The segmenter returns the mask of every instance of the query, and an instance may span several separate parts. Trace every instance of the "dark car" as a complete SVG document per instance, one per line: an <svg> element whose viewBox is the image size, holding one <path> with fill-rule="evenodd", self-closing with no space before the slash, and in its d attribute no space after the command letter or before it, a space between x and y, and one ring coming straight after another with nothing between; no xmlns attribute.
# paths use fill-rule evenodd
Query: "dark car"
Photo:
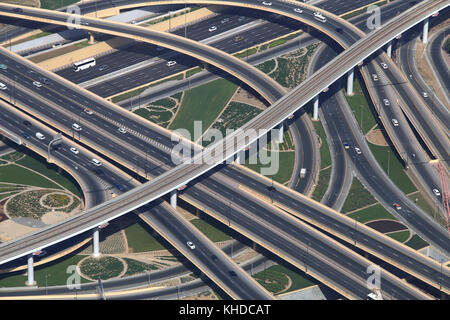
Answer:
<svg viewBox="0 0 450 320"><path fill-rule="evenodd" d="M47 85L50 84L50 80L48 78L44 77L39 77L40 82L41 82Z"/></svg>
<svg viewBox="0 0 450 320"><path fill-rule="evenodd" d="M237 275L234 271L230 270L229 273L230 276L236 277Z"/></svg>
<svg viewBox="0 0 450 320"><path fill-rule="evenodd" d="M22 135L25 139L30 139L31 137L29 134L25 133Z"/></svg>
<svg viewBox="0 0 450 320"><path fill-rule="evenodd" d="M32 125L29 121L25 120L24 119L23 124L29 127L33 126Z"/></svg>
<svg viewBox="0 0 450 320"><path fill-rule="evenodd" d="M211 257L214 262L217 262L218 261L218 257L216 255L212 255Z"/></svg>
<svg viewBox="0 0 450 320"><path fill-rule="evenodd" d="M54 145L53 149L56 150L60 150L62 148L62 144L56 144L58 145Z"/></svg>
<svg viewBox="0 0 450 320"><path fill-rule="evenodd" d="M103 71L108 69L109 68L108 65L101 65L98 69L99 71Z"/></svg>
<svg viewBox="0 0 450 320"><path fill-rule="evenodd" d="M117 183L116 185L115 183L116 188L120 191L124 191L125 190L123 186L122 185Z"/></svg>
<svg viewBox="0 0 450 320"><path fill-rule="evenodd" d="M23 9L21 8L15 8L14 7L13 12L20 13L24 12L23 11Z"/></svg>

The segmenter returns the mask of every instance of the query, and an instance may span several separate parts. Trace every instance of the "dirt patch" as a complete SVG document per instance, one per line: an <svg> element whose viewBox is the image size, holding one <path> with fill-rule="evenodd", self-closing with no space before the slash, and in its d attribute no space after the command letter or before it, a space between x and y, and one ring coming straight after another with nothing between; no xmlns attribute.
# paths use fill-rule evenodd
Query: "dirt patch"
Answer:
<svg viewBox="0 0 450 320"><path fill-rule="evenodd" d="M230 101L234 101L243 103L254 106L258 108L263 110L267 108L265 104L258 98L248 91L240 87L239 87L235 94L234 95L232 100Z"/></svg>
<svg viewBox="0 0 450 320"><path fill-rule="evenodd" d="M41 221L46 224L55 224L72 216L79 211L75 210L74 210L70 213L62 212L60 211L48 212L41 217Z"/></svg>
<svg viewBox="0 0 450 320"><path fill-rule="evenodd" d="M366 135L366 137L367 141L373 144L381 146L388 146L388 144L386 140L383 135L382 131L379 129L371 129Z"/></svg>
<svg viewBox="0 0 450 320"><path fill-rule="evenodd" d="M0 223L0 240L4 242L9 241L22 236L33 232L39 230L36 228L28 227L8 219L1 222Z"/></svg>
<svg viewBox="0 0 450 320"><path fill-rule="evenodd" d="M386 233L404 230L408 229L401 223L397 221L391 220L378 220L376 221L370 222L366 224L368 226L382 233Z"/></svg>

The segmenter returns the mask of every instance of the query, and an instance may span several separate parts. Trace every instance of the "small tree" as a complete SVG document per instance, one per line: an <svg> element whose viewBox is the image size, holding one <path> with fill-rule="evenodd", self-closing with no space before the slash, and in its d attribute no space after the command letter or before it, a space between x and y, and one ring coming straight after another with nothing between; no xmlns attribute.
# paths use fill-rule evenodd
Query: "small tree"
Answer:
<svg viewBox="0 0 450 320"><path fill-rule="evenodd" d="M450 53L450 38L449 39L448 37L444 43L443 48L449 55Z"/></svg>

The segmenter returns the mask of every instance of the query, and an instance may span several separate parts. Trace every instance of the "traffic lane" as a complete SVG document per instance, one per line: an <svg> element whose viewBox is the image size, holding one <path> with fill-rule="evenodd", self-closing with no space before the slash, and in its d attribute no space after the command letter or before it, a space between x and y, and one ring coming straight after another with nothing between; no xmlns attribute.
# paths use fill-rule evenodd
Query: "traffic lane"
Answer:
<svg viewBox="0 0 450 320"><path fill-rule="evenodd" d="M364 150L364 151L357 161L352 161L361 175L378 195L378 197L388 209L394 203L400 204L404 209L398 212L410 225L415 226L416 230L420 230L423 234L442 246L442 248L449 248L449 243L445 238L437 235L426 228L422 228L421 226L429 224L428 221L424 221L420 215L415 214L411 214L414 210L414 206L399 189L395 187L383 171L380 171L378 167L370 165L370 162L366 156L366 153L370 155L370 150ZM352 138L353 144L357 141L356 137L351 137L353 133L344 115L342 118L344 121L336 123L339 129L338 131L339 135L346 134L343 139ZM314 71L318 69L329 61L330 57L329 55L318 55L314 69ZM327 117L327 121L333 121L336 115L323 114ZM336 112L342 112L340 108L336 108ZM378 175L374 175L374 172L378 172ZM365 149L363 144L361 147Z"/></svg>
<svg viewBox="0 0 450 320"><path fill-rule="evenodd" d="M280 190L271 191L270 182L254 181L251 176L246 175L245 171L236 172L227 167L220 171L236 181L251 188L268 197L292 209L293 211L298 212L317 222L326 226L337 233L352 239L358 239L358 242L362 243L366 246L388 258L412 269L419 274L424 274L434 280L438 279L440 276L436 274L436 271L419 261L413 259L395 248L390 248L382 242L371 236L371 237L359 230L340 221L333 218L333 216L327 215L320 211L320 208L312 206ZM360 161L357 154L352 152L351 157L353 161ZM214 183L219 186L222 194L224 187L219 182ZM450 286L448 278L444 281ZM251 212L260 212L255 210ZM243 207L248 207L248 204ZM245 200L248 202L251 200Z"/></svg>
<svg viewBox="0 0 450 320"><path fill-rule="evenodd" d="M446 37L446 31L437 37L433 39L432 43L430 45L430 52L432 61L435 66L434 70L438 73L442 80L441 83L447 90L447 92L450 92L450 72L448 68L448 64L446 62L443 58L442 51L442 44Z"/></svg>
<svg viewBox="0 0 450 320"><path fill-rule="evenodd" d="M88 193L94 197L94 204L102 203L105 199L105 194L107 190L117 189L118 185L131 189L133 185L119 176L108 166L95 167L92 163L92 157L76 147L76 153L70 149L75 146L62 141L53 145L51 151L51 157L59 160L75 170L87 184L88 189L83 190L84 193ZM16 115L9 113L7 109L2 109L2 116L1 120L3 125L23 138L25 135L29 135L28 139L25 138L24 143L31 141L34 145L40 146L43 150L47 150L48 143L50 140L51 134L40 128L24 124L24 121ZM40 132L44 134L45 138L41 140L36 138L35 133ZM104 187L99 181L97 177L104 181L111 186L109 189Z"/></svg>
<svg viewBox="0 0 450 320"><path fill-rule="evenodd" d="M392 126L391 129L398 139L396 140L401 142L400 146L405 149L406 155L402 155L408 160L408 165L414 166L421 176L423 180L430 190L426 191L431 194L433 189L438 188L437 183L432 173L429 172L428 161L425 157L423 152L417 140L411 138L414 134L407 124L406 118L400 110L397 110L401 113L397 113L392 104L397 103L394 101L391 102L391 106L385 106L381 100L379 104L385 113L390 121L387 125ZM373 86L379 97L388 97L392 95L386 91L390 86L380 85ZM377 73L373 63L369 63L367 68L371 74ZM400 124L406 124L406 125L393 126L392 121L395 119L399 120Z"/></svg>
<svg viewBox="0 0 450 320"><path fill-rule="evenodd" d="M211 250L211 245L205 245L204 240L200 238L183 223L181 223L160 204L150 208L149 211L153 219L163 224L163 228L170 233L164 232L167 235L177 235L177 239L172 239L172 241L178 241L178 246L186 248L184 256L193 256L202 263L203 267L225 284L233 291L242 299L250 299L254 300L267 299L267 296L259 294L259 286L257 287L245 277L242 276L243 270L233 265L228 261L222 258L223 252L212 244L215 250ZM188 248L186 243L189 241L193 242L195 249Z"/></svg>
<svg viewBox="0 0 450 320"><path fill-rule="evenodd" d="M435 99L433 94L430 92L428 92L428 89L423 82L419 82L421 75L417 73L417 69L413 67L416 63L414 59L413 51L413 47L417 38L416 34L410 37L407 42L402 42L402 43L399 49L401 59L402 67L406 75L409 75L409 80L416 90L423 96L424 100L436 118L443 123L447 130L450 128L450 115L447 108L439 101ZM428 96L424 98L425 92Z"/></svg>
<svg viewBox="0 0 450 320"><path fill-rule="evenodd" d="M103 142L104 144L104 141ZM99 141L99 143L100 143L100 142Z"/></svg>
<svg viewBox="0 0 450 320"><path fill-rule="evenodd" d="M224 57L220 52L212 50L207 46L199 46L197 42L192 42L182 38L168 38L167 34L153 31L127 25L117 25L108 21L97 21L91 21L90 27L108 30L112 32L125 33L129 36L142 38L161 43L164 46L168 46L174 48L180 48L200 57L207 57L210 63L223 67L233 72L244 81L254 86L261 94L266 95L267 99L274 101L281 97L279 89L275 87L272 81L268 81L269 78L261 77L261 72L256 69L247 69L243 71L243 65L238 59L234 59L228 56ZM52 12L30 12L25 9L25 13L32 17L45 19L49 17L61 23L65 23L65 17L59 16Z"/></svg>
<svg viewBox="0 0 450 320"><path fill-rule="evenodd" d="M326 239L322 239L306 233L303 229L295 226L291 223L286 223L285 217L281 217L281 215L270 212L249 199L242 199L239 193L235 192L224 185L221 185L216 181L212 182L210 186L205 181L204 186L209 187L217 188L213 185L217 183L220 187L220 192L223 196L244 208L251 208L253 215L258 217L252 220L249 215L235 210L227 204L216 198L209 197L205 198L201 196L199 191L194 187L190 187L184 192L201 203L211 208L231 224L237 223L242 228L249 230L272 245L281 249L301 263L307 261L309 266L317 266L311 264L310 256L305 246L320 252L333 261L334 265L339 265L344 268L351 271L354 275L364 279L367 277L366 268L355 261L350 262L346 255L332 247ZM395 288L392 292L394 297L401 299L414 297L395 285L390 283L390 279L383 279L383 283L387 284L383 287L383 291L391 294L390 288ZM289 239L281 235L285 232L304 245L299 246L292 246ZM326 270L321 267L320 272L339 283L335 276L330 276L330 270ZM359 290L363 289L359 294L361 298L365 298L368 292L364 293L366 289L364 284ZM265 229L265 225L259 224L259 221L265 221L270 223L270 231ZM351 288L348 283L342 285L346 288ZM324 265L318 259L317 264ZM342 274L338 277L346 277L346 275ZM348 277L345 281L349 281Z"/></svg>
<svg viewBox="0 0 450 320"><path fill-rule="evenodd" d="M148 43L136 42L129 44L119 50L107 55L96 58L97 64L95 67L87 69L82 72L76 72L71 68L67 68L55 73L77 84L90 80L97 77L106 75L110 73L140 62L166 54L172 51L161 47L157 50L157 46ZM237 16L229 14L222 14L218 15L186 27L188 38L195 40L202 40L213 35L208 30L208 25L217 25L218 29L213 34L226 31L255 20L254 18L244 17L244 19L239 21ZM179 30L171 33L184 36L185 28ZM107 70L101 71L97 68L104 65L108 66ZM224 19L229 19L229 22L221 23Z"/></svg>

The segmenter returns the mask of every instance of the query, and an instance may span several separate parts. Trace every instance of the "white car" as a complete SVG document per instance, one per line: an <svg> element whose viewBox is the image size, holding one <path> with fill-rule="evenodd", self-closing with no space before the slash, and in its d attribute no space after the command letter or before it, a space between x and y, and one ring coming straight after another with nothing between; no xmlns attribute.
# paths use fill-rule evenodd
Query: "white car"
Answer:
<svg viewBox="0 0 450 320"><path fill-rule="evenodd" d="M98 160L94 158L92 160L91 158L91 163L96 166L101 166L102 163Z"/></svg>
<svg viewBox="0 0 450 320"><path fill-rule="evenodd" d="M79 124L75 123L73 123L72 128L76 131L81 131L82 129L82 128Z"/></svg>
<svg viewBox="0 0 450 320"><path fill-rule="evenodd" d="M72 153L77 154L79 153L79 150L75 147L71 147L70 150Z"/></svg>
<svg viewBox="0 0 450 320"><path fill-rule="evenodd" d="M35 136L40 140L44 140L45 138L45 137L42 133L38 132L36 132Z"/></svg>
<svg viewBox="0 0 450 320"><path fill-rule="evenodd" d="M433 192L436 196L440 196L441 194L439 190L438 189L434 189L432 190Z"/></svg>
<svg viewBox="0 0 450 320"><path fill-rule="evenodd" d="M174 61L169 61L165 64L169 67L174 65L178 62Z"/></svg>
<svg viewBox="0 0 450 320"><path fill-rule="evenodd" d="M33 85L37 87L42 87L42 84L40 82L36 81L35 82L34 80Z"/></svg>
<svg viewBox="0 0 450 320"><path fill-rule="evenodd" d="M195 246L191 241L187 241L187 243L186 243L188 247L192 250L196 249L195 248Z"/></svg>
<svg viewBox="0 0 450 320"><path fill-rule="evenodd" d="M390 101L387 99L383 99L383 102L385 106L390 106Z"/></svg>
<svg viewBox="0 0 450 320"><path fill-rule="evenodd" d="M126 133L127 131L125 128L121 127L119 127L118 130L120 133Z"/></svg>
<svg viewBox="0 0 450 320"><path fill-rule="evenodd" d="M429 97L428 96L428 93L424 92L422 92L422 96L425 98Z"/></svg>
<svg viewBox="0 0 450 320"><path fill-rule="evenodd" d="M381 65L383 69L388 69L388 65L385 63L383 62L379 65Z"/></svg>
<svg viewBox="0 0 450 320"><path fill-rule="evenodd" d="M93 114L93 110L86 108L85 107L84 112L90 115L92 115Z"/></svg>
<svg viewBox="0 0 450 320"><path fill-rule="evenodd" d="M303 13L303 10L300 8L296 8L295 7L294 12L299 13Z"/></svg>
<svg viewBox="0 0 450 320"><path fill-rule="evenodd" d="M272 2L264 1L261 3L266 6L271 6L272 4Z"/></svg>
<svg viewBox="0 0 450 320"><path fill-rule="evenodd" d="M399 125L399 123L397 119L393 119L391 120L393 125L393 126L398 127Z"/></svg>
<svg viewBox="0 0 450 320"><path fill-rule="evenodd" d="M376 74L372 74L373 81L378 81L378 76Z"/></svg>
<svg viewBox="0 0 450 320"><path fill-rule="evenodd" d="M208 31L211 32L218 30L217 29L217 27L215 26L213 26L209 28Z"/></svg>
<svg viewBox="0 0 450 320"><path fill-rule="evenodd" d="M361 148L355 147L354 146L355 151L358 155L362 153L360 149Z"/></svg>
<svg viewBox="0 0 450 320"><path fill-rule="evenodd" d="M0 83L0 89L2 90L6 90L7 88L7 87L4 83Z"/></svg>

